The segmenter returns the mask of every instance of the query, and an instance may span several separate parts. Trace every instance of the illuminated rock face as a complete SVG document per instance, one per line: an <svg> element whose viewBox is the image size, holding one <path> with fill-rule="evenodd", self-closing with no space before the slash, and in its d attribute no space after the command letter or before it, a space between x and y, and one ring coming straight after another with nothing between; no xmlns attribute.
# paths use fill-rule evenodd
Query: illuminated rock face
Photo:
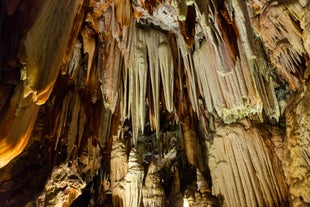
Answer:
<svg viewBox="0 0 310 207"><path fill-rule="evenodd" d="M289 105L286 112L286 135L287 135L285 144L284 148L285 156L285 173L289 186L289 190L293 206L301 206L310 203L310 178L309 180L310 170L309 164L310 158L309 146L310 142L310 133L309 129L310 113L309 109L310 97L309 89L310 85L308 80L308 82L300 87L300 91L296 94L291 97Z"/></svg>
<svg viewBox="0 0 310 207"><path fill-rule="evenodd" d="M75 1L1 0L0 27L0 161L0 176L1 206L8 206L13 203L8 199L20 199L24 203L43 202L47 205L61 205L55 200L62 200L63 206L74 205L155 206L276 206L290 203L293 207L310 204L309 163L309 88L310 18L308 1L234 0L230 1L178 0L107 0ZM34 145L37 151L44 150L50 152L37 158L40 163L48 159L47 169L42 175L45 179L51 175L44 189L29 190L33 196L16 196L8 190L8 183L21 182L13 171L20 168L20 163L30 162L25 158L33 156L31 150ZM68 191L58 193L58 187L60 182ZM59 178L59 168L66 172L64 177ZM37 172L35 168L24 174ZM29 141L31 145L23 152ZM33 143L41 143L41 148Z"/></svg>
<svg viewBox="0 0 310 207"><path fill-rule="evenodd" d="M209 155L209 166L211 171L213 190L216 195L223 195L226 206L278 206L283 203L287 198L287 189L283 173L283 171L279 168L278 161L272 153L271 147L263 139L270 139L270 137L263 138L263 134L265 133L263 128L259 131L257 127L253 126L244 126L240 124L230 124L232 125L218 127L213 143L210 148Z"/></svg>

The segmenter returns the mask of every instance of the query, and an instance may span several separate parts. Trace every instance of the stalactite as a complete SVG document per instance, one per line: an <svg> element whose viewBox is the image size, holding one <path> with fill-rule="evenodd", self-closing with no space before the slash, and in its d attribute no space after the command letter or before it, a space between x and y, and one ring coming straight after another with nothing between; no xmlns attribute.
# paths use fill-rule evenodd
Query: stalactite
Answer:
<svg viewBox="0 0 310 207"><path fill-rule="evenodd" d="M72 79L76 77L77 75L78 70L80 67L81 62L81 58L82 50L81 52L82 47L82 43L78 40L77 41L75 44L73 51L72 56L69 63L68 70L68 74Z"/></svg>
<svg viewBox="0 0 310 207"><path fill-rule="evenodd" d="M136 33L136 38L133 45L134 49L131 51L132 61L131 59L132 65L129 69L129 95L134 135L134 144L136 140L140 128L143 134L145 122L145 103L148 84L147 85L148 74L150 74L151 86L151 91L153 103L154 112L155 120L155 127L158 133L160 128L159 123L160 118L159 113L160 93L159 89L160 85L160 76L161 76L166 106L165 108L168 112L172 112L174 106L173 102L174 70L171 50L168 45L168 39L165 34L154 30L146 31L145 28L137 28Z"/></svg>
<svg viewBox="0 0 310 207"><path fill-rule="evenodd" d="M259 4L252 2L252 6L256 6L256 12L261 14L257 24L256 31L259 34L263 41L268 53L270 54L270 59L271 61L278 71L284 78L288 83L290 87L294 92L299 86L299 79L302 77L303 71L299 70L302 63L302 58L305 53L304 47L302 43L301 35L301 31L295 24L293 15L287 8L284 3L278 3L276 2L268 4L264 3ZM254 22L255 17L253 17Z"/></svg>
<svg viewBox="0 0 310 207"><path fill-rule="evenodd" d="M256 89L254 92L256 96L259 95L262 100L262 104L265 110L265 112L270 118L274 118L278 121L279 115L279 110L277 101L275 95L274 86L271 80L272 79L270 75L271 71L271 67L268 65L268 61L265 56L262 46L259 41L258 37L252 38L254 34L252 27L246 25L251 25L249 13L247 11L245 2L237 2L233 1L231 6L235 13L235 26L237 34L241 42L238 41L238 45L242 54L243 54L245 58L242 65L243 70L249 66L250 76L255 79L253 87ZM246 82L250 79L245 78ZM244 66L246 62L248 66Z"/></svg>
<svg viewBox="0 0 310 207"><path fill-rule="evenodd" d="M160 114L159 110L160 86L160 74L159 61L158 63L159 57L158 51L156 46L160 45L159 44L159 40L158 36L161 35L151 30L153 32L146 32L146 36L148 36L146 43L147 45L147 53L148 53L150 77L151 82L153 109L154 111L155 123L151 122L153 130L154 129L156 129L157 133L159 132L160 128ZM152 120L152 118L149 119Z"/></svg>
<svg viewBox="0 0 310 207"><path fill-rule="evenodd" d="M98 131L99 131L98 133L100 146L103 148L107 144L110 134L112 114L110 110L102 109L100 116L100 120L99 123L100 123Z"/></svg>
<svg viewBox="0 0 310 207"><path fill-rule="evenodd" d="M92 28L85 27L81 32L81 34L83 38L83 49L85 55L86 53L88 58L87 65L87 69L86 82L87 84L90 78L90 74L93 64L94 56L95 52L96 44L93 34Z"/></svg>
<svg viewBox="0 0 310 207"><path fill-rule="evenodd" d="M123 25L125 26L129 25L131 17L131 13L130 2L129 0L116 0L115 3L116 17L118 22L122 27Z"/></svg>
<svg viewBox="0 0 310 207"><path fill-rule="evenodd" d="M245 22L249 22L248 16L243 13L245 4L233 2L231 6L227 6L224 10L220 10L215 6L215 11L210 11L210 21L205 21L201 13L197 12L199 18L202 31L207 41L202 43L195 51L193 56L199 89L203 97L209 112L215 108L217 112L225 122L229 123L239 119L245 116L256 114L261 117L263 106L265 109L265 113L271 118L279 119L279 109L274 90L274 86L270 80L267 63L264 56L258 49L261 45L249 38L253 32L249 29L244 27ZM234 20L230 14L234 9L236 13ZM228 36L235 39L232 44L228 39ZM209 54L205 58L203 54ZM208 69L200 70L204 67ZM210 76L210 71L213 76ZM209 64L206 64L207 60Z"/></svg>
<svg viewBox="0 0 310 207"><path fill-rule="evenodd" d="M132 60L132 65L129 69L129 78L130 82L129 84L131 108L131 114L133 129L133 134L134 144L136 141L140 127L143 131L145 120L145 104L147 72L148 66L146 54L146 48L143 39L144 39L143 32L138 32L137 30L136 38L134 46L134 52L132 52L133 59Z"/></svg>
<svg viewBox="0 0 310 207"><path fill-rule="evenodd" d="M184 68L186 75L186 83L188 90L190 102L191 102L193 110L196 112L198 112L198 97L196 89L196 84L197 84L195 79L194 66L190 49L188 48L187 47L182 36L178 34L177 38L177 42L179 53L179 58L183 60Z"/></svg>
<svg viewBox="0 0 310 207"><path fill-rule="evenodd" d="M77 137L77 146L79 149L84 133L85 126L86 124L86 120L87 118L85 108L86 108L84 104L83 103L79 103L81 104L78 116L78 126L77 130L78 128ZM80 101L81 102L82 102L81 98Z"/></svg>
<svg viewBox="0 0 310 207"><path fill-rule="evenodd" d="M106 108L111 110L113 114L114 113L116 105L117 105L120 77L121 69L123 67L123 63L121 55L121 52L115 39L110 36L107 39L107 43L105 46L105 50L103 56L98 58L104 58L105 60L105 65L101 66L103 67L98 70L102 70L103 76L102 80L101 89L104 99L104 103Z"/></svg>
<svg viewBox="0 0 310 207"><path fill-rule="evenodd" d="M122 71L122 75L121 82L124 84L120 84L120 95L119 93L120 98L121 122L124 123L125 121L126 120L130 118L131 113L130 108L131 110L131 96L129 88L129 73L128 69L124 67Z"/></svg>
<svg viewBox="0 0 310 207"><path fill-rule="evenodd" d="M221 58L217 55L216 48L208 42L203 42L200 48L196 50L193 56L199 89L205 101L208 112L213 113L213 107L226 123L232 122L246 116L253 114L261 114L262 110L260 97L257 96L256 88L253 84L254 81L251 72L246 63L243 65L237 57L234 67L230 69L230 72L224 72L218 71L217 62L213 62ZM241 57L241 61L245 58ZM221 61L225 62L225 59Z"/></svg>
<svg viewBox="0 0 310 207"><path fill-rule="evenodd" d="M68 131L67 144L67 154L68 158L70 156L76 141L76 139L79 135L78 136L79 127L78 129L79 123L79 118L78 120L81 105L81 101L79 95L73 95L73 97L70 104L70 109L71 118Z"/></svg>
<svg viewBox="0 0 310 207"><path fill-rule="evenodd" d="M93 142L93 138L92 137L88 137L87 143L87 147L85 147L87 150L86 158L83 164L87 165L83 168L82 172L91 177L87 177L89 178L84 180L91 180L92 178L98 170L100 168L101 154L99 145L95 144L94 146Z"/></svg>
<svg viewBox="0 0 310 207"><path fill-rule="evenodd" d="M56 120L55 127L56 128L52 131L56 133L51 135L56 138L55 145L55 150L57 149L59 140L61 135L62 135L63 131L64 128L66 127L68 115L70 103L73 95L70 91L64 98L64 99L62 103L62 107L61 111Z"/></svg>
<svg viewBox="0 0 310 207"><path fill-rule="evenodd" d="M247 0L210 0L137 0L45 1L27 14L28 5L15 0L0 0L0 9L6 13L0 13L0 95L3 99L0 103L0 168L21 152L27 143L39 110L39 105L48 101L41 109L47 112L43 133L39 139L48 145L50 165L55 169L46 185L45 196L39 198L47 205L70 205L74 198L77 206L87 192L87 206L105 205L124 206L226 206L252 206L307 205L309 201L309 187L308 112L307 108L309 85L306 81L310 73L309 60L310 45L309 36L309 3L305 0L291 1ZM20 13L36 21L27 34L16 30L17 35L6 32L7 19L19 17ZM9 188L12 184L9 178L0 183L1 199L6 203L10 203L7 197L14 198ZM13 67L15 80L6 82L7 67ZM5 170L11 173L20 167L14 162ZM7 38L12 38L11 42L3 44ZM10 93L16 88L9 103ZM22 81L18 80L20 68ZM16 36L24 36L20 41ZM15 84L7 87L2 84ZM297 89L296 95L291 94ZM287 102L290 95L292 100Z"/></svg>
<svg viewBox="0 0 310 207"><path fill-rule="evenodd" d="M163 87L164 94L166 106L166 108L168 112L172 112L174 105L173 98L174 78L174 69L172 53L170 47L167 42L161 42L158 46L158 50L160 70Z"/></svg>
<svg viewBox="0 0 310 207"><path fill-rule="evenodd" d="M119 97L121 116L121 122L124 124L125 120L129 119L131 115L132 97L132 93L130 85L130 66L132 63L132 54L134 54L135 50L136 27L136 23L134 18L132 16L131 20L130 25L129 27L124 27L124 41L121 42L121 46L120 46L122 53L124 66L120 72L121 73L120 84L120 93Z"/></svg>

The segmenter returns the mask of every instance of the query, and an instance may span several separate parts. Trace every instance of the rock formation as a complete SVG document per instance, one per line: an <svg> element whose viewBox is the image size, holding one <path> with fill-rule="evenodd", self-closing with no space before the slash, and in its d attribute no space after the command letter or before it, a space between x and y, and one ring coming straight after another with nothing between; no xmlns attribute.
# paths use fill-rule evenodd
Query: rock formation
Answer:
<svg viewBox="0 0 310 207"><path fill-rule="evenodd" d="M310 43L310 2L306 0L131 0L46 0L0 0L0 206L220 206L310 206L310 117L309 101L310 97L309 67Z"/></svg>

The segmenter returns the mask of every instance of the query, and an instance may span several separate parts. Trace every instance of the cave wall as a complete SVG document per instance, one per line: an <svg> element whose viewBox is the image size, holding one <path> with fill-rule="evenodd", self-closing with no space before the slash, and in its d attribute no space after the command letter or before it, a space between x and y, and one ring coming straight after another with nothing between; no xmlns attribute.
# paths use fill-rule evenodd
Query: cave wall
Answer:
<svg viewBox="0 0 310 207"><path fill-rule="evenodd" d="M168 206L305 206L310 204L309 155L309 55L310 51L309 10L309 1L269 0L196 1L171 0L143 1L81 0L77 1L1 0L0 33L0 202L1 206ZM30 177L36 174L40 175L37 180Z"/></svg>

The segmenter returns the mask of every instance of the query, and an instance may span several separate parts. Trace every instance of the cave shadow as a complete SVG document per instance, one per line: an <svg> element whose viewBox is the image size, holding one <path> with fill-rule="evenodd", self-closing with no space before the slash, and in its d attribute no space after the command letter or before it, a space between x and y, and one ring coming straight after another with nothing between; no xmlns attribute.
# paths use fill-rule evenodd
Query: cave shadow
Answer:
<svg viewBox="0 0 310 207"><path fill-rule="evenodd" d="M35 204L36 200L40 193L42 193L46 182L49 176L50 171L49 167L48 150L48 146L46 142L43 146L39 141L34 141L18 156L14 159L6 166L0 169L0 207L13 206L24 206L29 203Z"/></svg>

